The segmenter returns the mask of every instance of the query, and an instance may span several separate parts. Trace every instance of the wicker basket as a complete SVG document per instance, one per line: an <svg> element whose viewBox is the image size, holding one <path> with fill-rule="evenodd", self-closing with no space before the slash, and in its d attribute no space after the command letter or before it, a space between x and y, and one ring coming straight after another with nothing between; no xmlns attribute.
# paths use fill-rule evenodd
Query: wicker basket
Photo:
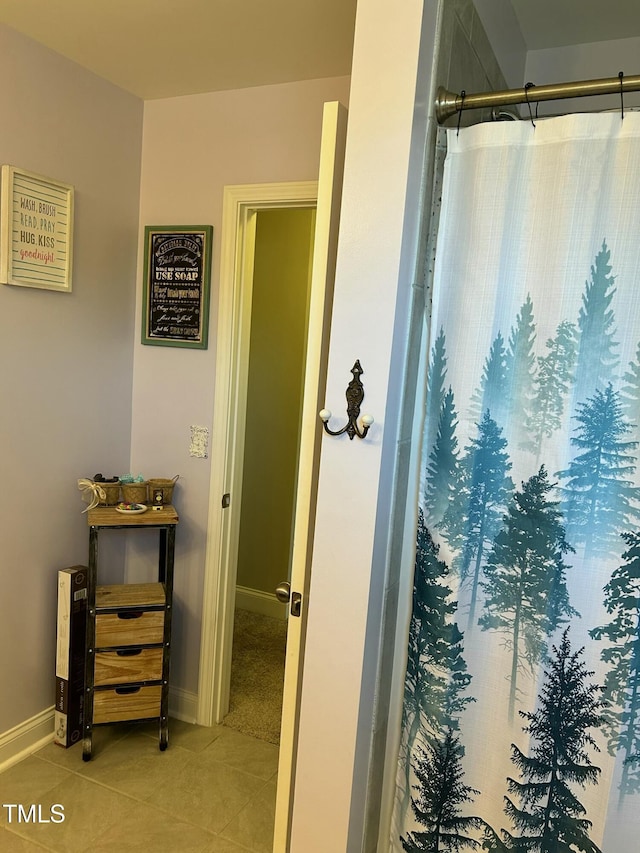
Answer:
<svg viewBox="0 0 640 853"><path fill-rule="evenodd" d="M114 506L118 504L120 500L120 489L121 487L119 481L114 483L99 482L96 484L103 489L105 493L105 499L99 501L99 505L104 506Z"/></svg>
<svg viewBox="0 0 640 853"><path fill-rule="evenodd" d="M125 483L121 483L120 487L122 492L122 498L124 503L133 504L133 503L146 504L148 499L148 484L146 480L145 482Z"/></svg>
<svg viewBox="0 0 640 853"><path fill-rule="evenodd" d="M153 502L153 494L154 490L161 489L163 492L163 500L164 504L173 504L173 489L180 475L176 475L173 479L161 478L151 478L147 481L149 489L149 503Z"/></svg>

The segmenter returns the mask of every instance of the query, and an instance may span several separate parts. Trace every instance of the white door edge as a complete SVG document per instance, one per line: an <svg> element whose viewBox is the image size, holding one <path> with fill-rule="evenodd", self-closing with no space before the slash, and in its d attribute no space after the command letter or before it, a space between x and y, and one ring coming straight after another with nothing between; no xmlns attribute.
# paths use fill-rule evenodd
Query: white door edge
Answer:
<svg viewBox="0 0 640 853"><path fill-rule="evenodd" d="M324 104L314 248L313 255L299 457L291 567L291 592L303 596L300 617L289 615L288 625L273 848L274 853L288 853L290 846L290 836L295 800L295 788L298 721L302 690L302 677L311 572L311 554L314 540L316 499L321 446L323 431L318 412L324 405L341 198L347 121L347 109L337 101Z"/></svg>

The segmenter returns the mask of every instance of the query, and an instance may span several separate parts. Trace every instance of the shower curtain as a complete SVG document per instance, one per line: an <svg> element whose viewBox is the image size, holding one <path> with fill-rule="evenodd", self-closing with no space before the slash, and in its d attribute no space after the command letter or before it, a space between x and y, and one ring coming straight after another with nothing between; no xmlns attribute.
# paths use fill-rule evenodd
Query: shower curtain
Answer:
<svg viewBox="0 0 640 853"><path fill-rule="evenodd" d="M426 405L417 519L415 567L391 851L506 851L634 853L640 849L640 252L640 114L607 114L479 125L448 134L429 333Z"/></svg>

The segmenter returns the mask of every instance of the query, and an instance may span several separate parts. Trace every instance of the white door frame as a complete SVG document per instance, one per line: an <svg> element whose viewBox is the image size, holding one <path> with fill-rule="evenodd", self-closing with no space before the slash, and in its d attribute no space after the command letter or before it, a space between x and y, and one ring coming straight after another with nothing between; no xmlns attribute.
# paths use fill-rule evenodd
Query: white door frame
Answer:
<svg viewBox="0 0 640 853"><path fill-rule="evenodd" d="M309 181L227 186L224 190L221 247L220 285L211 456L210 492L203 600L197 719L198 724L208 726L221 721L228 711L236 583L236 564L238 547L244 441L256 215L258 211L283 208L316 207L318 182ZM223 495L232 495L228 508L222 508Z"/></svg>

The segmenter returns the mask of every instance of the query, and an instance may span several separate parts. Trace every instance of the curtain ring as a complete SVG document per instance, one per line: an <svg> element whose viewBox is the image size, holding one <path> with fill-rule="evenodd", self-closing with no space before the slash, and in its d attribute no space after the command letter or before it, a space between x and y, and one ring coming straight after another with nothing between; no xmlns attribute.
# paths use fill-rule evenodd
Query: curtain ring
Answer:
<svg viewBox="0 0 640 853"><path fill-rule="evenodd" d="M456 136L459 136L459 132L460 128L461 118L466 93L467 92L463 89L460 94L461 100L460 107L458 111L457 133Z"/></svg>
<svg viewBox="0 0 640 853"><path fill-rule="evenodd" d="M624 74L621 70L618 75L620 82L620 88L621 110L621 120L625 119L624 118L624 112L623 89L623 82Z"/></svg>
<svg viewBox="0 0 640 853"><path fill-rule="evenodd" d="M533 117L531 106L528 95L528 90L536 85L528 81L524 88L525 97L529 110L531 123L535 130L536 126ZM536 119L537 117L537 104L536 106Z"/></svg>

